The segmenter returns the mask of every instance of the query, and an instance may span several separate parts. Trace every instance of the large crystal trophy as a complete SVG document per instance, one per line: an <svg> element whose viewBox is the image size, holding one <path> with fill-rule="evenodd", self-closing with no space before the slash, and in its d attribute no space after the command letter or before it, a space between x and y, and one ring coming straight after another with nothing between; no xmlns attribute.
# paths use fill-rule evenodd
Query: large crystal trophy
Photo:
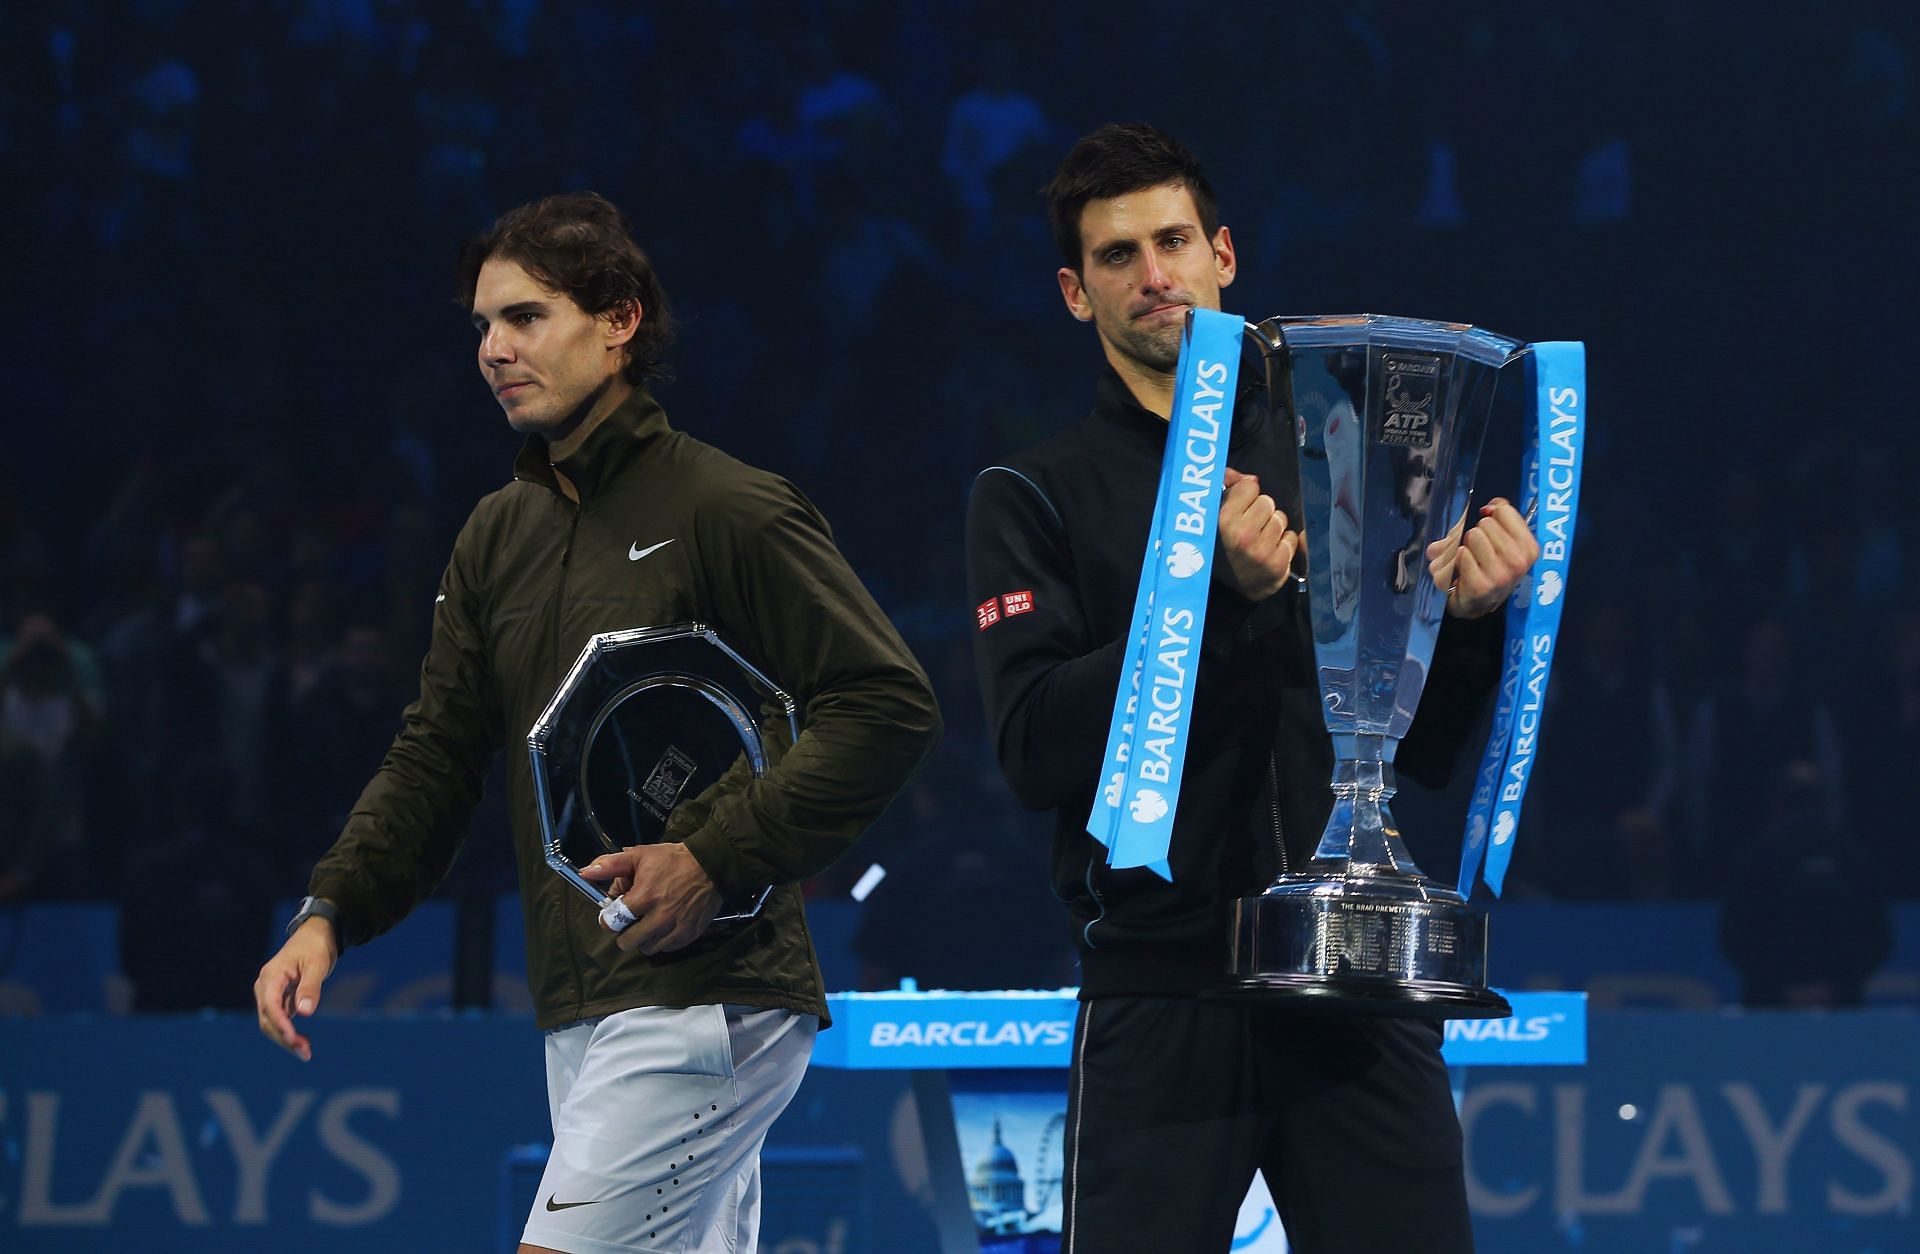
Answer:
<svg viewBox="0 0 1920 1254"><path fill-rule="evenodd" d="M780 727L797 739L799 726L795 701L703 624L689 623L602 633L591 638L527 737L547 865L596 904L616 930L632 919L601 884L583 877L580 869L603 854L682 835L710 804L724 778L735 788L766 772L770 763L765 727ZM741 924L756 916L771 890L769 885L723 900L715 924Z"/></svg>
<svg viewBox="0 0 1920 1254"><path fill-rule="evenodd" d="M1436 586L1427 568L1426 545L1468 522L1474 475L1500 371L1527 351L1523 343L1465 325L1362 315L1273 318L1248 331L1264 352L1270 405L1297 436L1311 616L1319 681L1335 758L1332 813L1310 864L1284 871L1264 892L1235 904L1230 975L1211 992L1222 996L1335 1008L1345 1012L1431 1018L1503 1017L1511 1012L1505 999L1487 987L1487 916L1451 888L1426 877L1409 854L1387 804L1396 791L1393 757L1415 714L1444 614L1447 590Z"/></svg>

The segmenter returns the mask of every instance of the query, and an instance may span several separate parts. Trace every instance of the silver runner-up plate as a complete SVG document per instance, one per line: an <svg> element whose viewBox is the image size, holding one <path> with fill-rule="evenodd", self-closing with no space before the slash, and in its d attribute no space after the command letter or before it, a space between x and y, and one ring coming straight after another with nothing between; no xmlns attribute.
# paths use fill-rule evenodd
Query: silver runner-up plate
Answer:
<svg viewBox="0 0 1920 1254"><path fill-rule="evenodd" d="M687 623L602 633L591 638L527 737L547 865L595 904L616 932L633 920L622 904L579 872L597 857L633 846L681 840L704 820L715 797L738 789L770 768L766 730L783 722L790 737L798 738L799 722L795 701L703 624ZM741 924L756 917L772 889L768 885L723 900L715 924Z"/></svg>

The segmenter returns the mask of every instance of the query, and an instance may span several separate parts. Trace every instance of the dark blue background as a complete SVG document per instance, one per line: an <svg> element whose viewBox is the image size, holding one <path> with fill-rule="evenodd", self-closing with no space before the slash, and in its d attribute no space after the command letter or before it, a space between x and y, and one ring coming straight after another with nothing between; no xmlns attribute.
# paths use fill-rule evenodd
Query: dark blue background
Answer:
<svg viewBox="0 0 1920 1254"><path fill-rule="evenodd" d="M1916 267L1915 11L1858 0L1776 11L1729 4L1358 5L618 4L605 0L281 0L272 4L71 0L13 9L0 59L0 224L8 249L7 457L0 466L0 644L55 636L81 724L44 768L16 754L1 779L0 899L215 894L193 913L253 929L252 902L293 894L381 752L407 697L445 547L473 500L505 478L516 441L474 376L472 331L449 298L456 245L507 207L556 189L595 188L625 206L686 321L664 400L680 426L792 478L825 508L847 553L933 673L950 726L947 744L858 855L811 887L837 897L871 859L893 872L871 903L862 984L1070 983L1065 931L1043 885L1044 823L1013 808L986 744L971 676L959 522L975 470L1083 412L1100 362L1093 336L1062 310L1038 189L1075 136L1106 120L1147 118L1186 138L1210 166L1243 266L1227 304L1245 315L1358 309L1475 321L1521 337L1588 342L1594 434L1562 666L1512 891L1556 898L1717 898L1745 881L1806 883L1796 850L1840 849L1834 901L1920 893L1899 773L1920 739L1920 635L1901 413ZM511 879L497 792L446 892L485 902ZM1459 796L1406 798L1400 817L1430 870L1449 866ZM1576 679L1582 658L1605 658L1630 698L1601 711ZM201 989L151 989L151 1004L200 1004L235 986L224 972ZM977 946L927 939L915 920L937 914ZM224 884L194 871L223 848ZM1656 698L1671 744L1647 730Z"/></svg>

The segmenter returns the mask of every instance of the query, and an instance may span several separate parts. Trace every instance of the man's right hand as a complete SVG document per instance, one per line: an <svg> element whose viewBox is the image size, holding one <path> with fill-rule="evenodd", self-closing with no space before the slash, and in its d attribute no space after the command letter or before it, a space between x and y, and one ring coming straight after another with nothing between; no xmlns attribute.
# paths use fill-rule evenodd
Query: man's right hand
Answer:
<svg viewBox="0 0 1920 1254"><path fill-rule="evenodd" d="M1227 575L1230 583L1246 598L1258 602L1274 594L1287 582L1301 540L1298 533L1289 529L1288 519L1271 497L1261 493L1257 477L1226 468L1224 478L1226 489L1221 506L1218 527L1219 540L1228 560Z"/></svg>
<svg viewBox="0 0 1920 1254"><path fill-rule="evenodd" d="M332 922L315 916L306 920L262 968L254 986L258 1023L264 1035L302 1060L311 1061L311 1042L295 1028L293 1018L311 1016L318 1008L321 987L339 957Z"/></svg>

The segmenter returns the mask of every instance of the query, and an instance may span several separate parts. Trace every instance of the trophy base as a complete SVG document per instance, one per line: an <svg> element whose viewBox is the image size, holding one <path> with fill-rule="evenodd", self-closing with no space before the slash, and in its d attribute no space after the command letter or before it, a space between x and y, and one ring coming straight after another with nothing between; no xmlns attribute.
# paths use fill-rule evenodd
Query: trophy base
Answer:
<svg viewBox="0 0 1920 1254"><path fill-rule="evenodd" d="M1208 998L1257 1003L1277 1009L1325 1010L1344 1014L1432 1019L1509 1017L1509 1002L1486 986L1487 916L1452 892L1420 877L1334 875L1285 875L1264 893L1236 901L1230 971L1224 979L1204 991Z"/></svg>
<svg viewBox="0 0 1920 1254"><path fill-rule="evenodd" d="M1509 1002L1495 991L1427 982L1325 979L1319 976L1270 976L1231 977L1204 990L1203 996L1210 1000L1244 1002L1266 1008L1310 1012L1319 1011L1357 1017L1385 1017L1444 1020L1455 1019L1504 1018L1513 1014Z"/></svg>

